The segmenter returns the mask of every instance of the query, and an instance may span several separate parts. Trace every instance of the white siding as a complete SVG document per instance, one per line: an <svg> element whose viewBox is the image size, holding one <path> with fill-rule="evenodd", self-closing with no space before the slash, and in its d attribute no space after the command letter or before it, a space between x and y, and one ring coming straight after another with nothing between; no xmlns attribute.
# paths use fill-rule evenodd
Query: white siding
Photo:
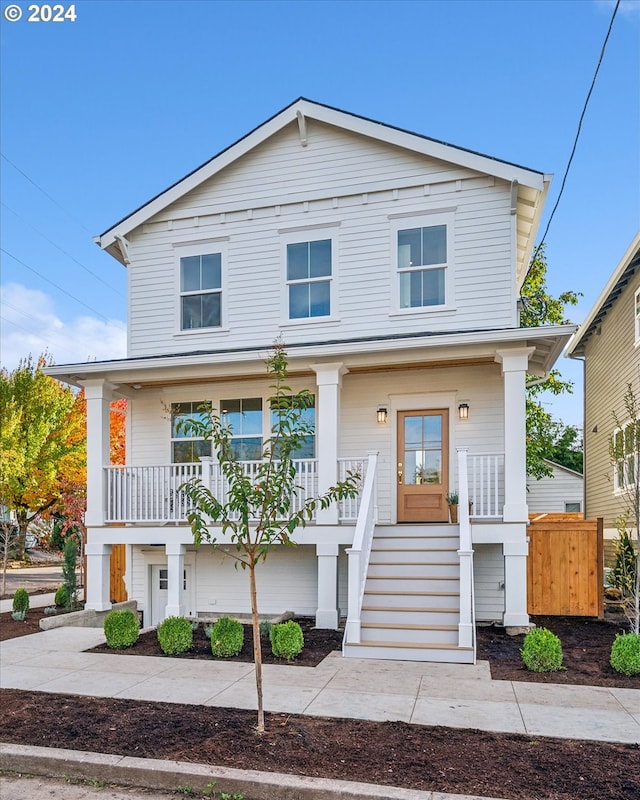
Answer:
<svg viewBox="0 0 640 800"><path fill-rule="evenodd" d="M566 511L565 503L580 503L579 511L584 511L583 495L584 487L584 478L575 473L554 465L552 477L544 477L539 480L528 477L528 488L527 501L530 512L553 513Z"/></svg>
<svg viewBox="0 0 640 800"><path fill-rule="evenodd" d="M502 546L498 544L475 544L474 549L474 589L476 605L476 621L481 622L497 621L502 623L504 611L504 584L505 576Z"/></svg>
<svg viewBox="0 0 640 800"><path fill-rule="evenodd" d="M508 184L317 123L310 122L310 147L301 148L295 126L289 127L130 234L130 356L237 347L267 346L281 333L288 343L429 330L438 331L515 326L516 322L512 230ZM451 210L454 220L454 247L450 257L454 304L440 310L390 315L392 289L397 279L392 262L391 215ZM339 225L333 271L340 289L334 321L281 325L284 294L281 242L281 230L320 224ZM225 237L227 278L223 290L224 322L221 331L179 333L175 243Z"/></svg>

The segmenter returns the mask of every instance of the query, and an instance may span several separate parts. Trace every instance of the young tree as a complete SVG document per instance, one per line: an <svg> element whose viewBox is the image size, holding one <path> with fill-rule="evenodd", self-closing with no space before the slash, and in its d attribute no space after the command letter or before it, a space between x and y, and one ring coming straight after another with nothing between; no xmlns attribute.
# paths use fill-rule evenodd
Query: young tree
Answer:
<svg viewBox="0 0 640 800"><path fill-rule="evenodd" d="M357 495L360 475L352 473L320 496L307 499L299 510L293 510L292 502L297 490L295 456L312 429L305 419L305 409L310 407L313 397L306 389L292 396L291 389L286 383L288 362L284 346L278 343L267 361L267 370L274 380L270 405L273 416L271 435L264 444L262 461L251 476L233 452L231 431L224 421L209 408L197 418L186 420L183 427L186 432L212 441L224 477L228 485L227 498L223 501L214 496L210 489L197 479L182 486L193 507L188 516L196 545L206 541L216 546L217 541L209 526L212 522L218 524L235 546L236 565L248 570L253 634L254 660L258 708L257 729L261 734L265 729L262 688L262 660L256 578L256 566L265 559L274 545L294 545L294 533L311 520L316 509L326 509L334 502Z"/></svg>
<svg viewBox="0 0 640 800"><path fill-rule="evenodd" d="M19 530L13 521L8 518L3 516L0 522L0 555L2 562L2 584L0 594L6 595L6 574L10 555L19 536Z"/></svg>
<svg viewBox="0 0 640 800"><path fill-rule="evenodd" d="M618 522L618 527L621 534L618 546L618 557L615 564L619 571L620 583L625 611L634 633L640 633L640 408L632 384L628 384L623 399L626 419L620 419L616 412L612 414L616 429L609 441L609 454L623 506L623 513Z"/></svg>
<svg viewBox="0 0 640 800"><path fill-rule="evenodd" d="M541 382L534 376L529 376L529 385L526 401L527 427L527 472L531 477L540 478L551 474L551 469L543 460L552 457L554 438L557 434L558 423L543 406L540 397L545 391L556 395L566 392L572 392L572 382L562 380L559 370L552 370L547 379ZM570 320L565 315L565 310L568 305L576 305L580 294L572 291L565 291L556 298L549 294L546 279L548 269L544 245L536 249L521 291L523 306L520 317L520 327L537 327L549 324L557 325L570 324Z"/></svg>
<svg viewBox="0 0 640 800"><path fill-rule="evenodd" d="M85 442L84 419L72 391L45 374L42 369L48 364L48 356L44 353L34 362L31 356L21 361L16 369L10 373L3 368L0 372L0 416L2 423L0 434L0 503L15 513L19 531L16 547L18 557L24 557L27 527L30 521L56 504L61 495L64 481L69 479L78 480L84 475L85 457Z"/></svg>

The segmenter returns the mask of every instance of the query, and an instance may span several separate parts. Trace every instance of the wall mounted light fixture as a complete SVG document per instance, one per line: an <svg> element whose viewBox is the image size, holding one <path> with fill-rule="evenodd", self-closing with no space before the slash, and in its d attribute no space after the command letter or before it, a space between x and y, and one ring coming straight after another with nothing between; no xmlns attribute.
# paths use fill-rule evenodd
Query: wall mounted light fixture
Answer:
<svg viewBox="0 0 640 800"><path fill-rule="evenodd" d="M465 402L461 402L458 407L458 415L460 420L467 420L469 415L469 404Z"/></svg>
<svg viewBox="0 0 640 800"><path fill-rule="evenodd" d="M377 410L377 422L380 424L386 424L388 417L388 411L387 407L383 406L379 406Z"/></svg>

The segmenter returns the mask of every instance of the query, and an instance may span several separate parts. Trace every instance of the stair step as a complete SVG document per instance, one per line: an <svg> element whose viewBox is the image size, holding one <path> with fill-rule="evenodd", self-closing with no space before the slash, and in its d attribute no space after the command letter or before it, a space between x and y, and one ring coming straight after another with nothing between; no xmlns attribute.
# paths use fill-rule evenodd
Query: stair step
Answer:
<svg viewBox="0 0 640 800"><path fill-rule="evenodd" d="M401 630L424 631L458 631L458 625L415 624L401 623L403 624L387 623L381 623L361 622L361 627L381 629Z"/></svg>
<svg viewBox="0 0 640 800"><path fill-rule="evenodd" d="M379 577L369 575L366 580L365 589L365 593L371 591L375 591L379 589L386 590L394 590L397 592L420 590L426 592L433 590L438 591L442 590L459 592L460 580L458 575L454 576L416 577L415 576L389 575Z"/></svg>
<svg viewBox="0 0 640 800"><path fill-rule="evenodd" d="M417 645L413 643L361 642L359 643L348 643L343 646L343 656L348 657L375 659L451 663L475 663L473 648L462 648L450 645Z"/></svg>
<svg viewBox="0 0 640 800"><path fill-rule="evenodd" d="M458 562L449 562L437 564L404 564L395 562L391 563L370 563L367 575L371 579L379 579L423 580L459 579L460 571L460 566Z"/></svg>
<svg viewBox="0 0 640 800"><path fill-rule="evenodd" d="M372 608L363 607L361 614L361 623L388 624L395 627L401 627L414 624L419 626L430 625L453 625L457 626L460 620L460 614L459 609L417 608L406 609L406 608Z"/></svg>
<svg viewBox="0 0 640 800"><path fill-rule="evenodd" d="M447 607L439 608L435 607L429 608L430 607L423 608L412 606L403 606L395 607L363 605L361 611L376 612L409 613L422 613L459 614L459 607Z"/></svg>

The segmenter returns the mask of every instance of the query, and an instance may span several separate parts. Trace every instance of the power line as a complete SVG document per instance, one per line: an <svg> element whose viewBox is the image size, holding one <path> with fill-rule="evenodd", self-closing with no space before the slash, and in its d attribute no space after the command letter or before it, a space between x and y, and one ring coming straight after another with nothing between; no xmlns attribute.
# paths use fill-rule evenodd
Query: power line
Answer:
<svg viewBox="0 0 640 800"><path fill-rule="evenodd" d="M59 203L47 192L28 175L10 159L4 154L4 153L0 153L1 156L18 172L44 195L55 205L84 230L91 235L91 231L88 230L85 225Z"/></svg>
<svg viewBox="0 0 640 800"><path fill-rule="evenodd" d="M532 258L525 280L525 282L531 269L531 266L537 257L543 245L563 193L569 172L576 150L583 122L587 109L604 56L606 48L612 29L613 25L621 0L617 0L603 44L601 49L600 54L594 73L583 107L579 120L578 126L570 156L564 173L559 193L551 213L541 240L536 249Z"/></svg>
<svg viewBox="0 0 640 800"><path fill-rule="evenodd" d="M104 285L123 298L124 294L112 286L96 273L86 266L65 250L12 208L2 201L2 205L19 219L27 225L53 246Z"/></svg>
<svg viewBox="0 0 640 800"><path fill-rule="evenodd" d="M63 288L43 275L35 269L24 262L8 251L3 248L0 248L1 251L32 272L81 305L88 309L93 313L97 315L106 322L110 321L102 313L85 303L81 300L73 295Z"/></svg>

